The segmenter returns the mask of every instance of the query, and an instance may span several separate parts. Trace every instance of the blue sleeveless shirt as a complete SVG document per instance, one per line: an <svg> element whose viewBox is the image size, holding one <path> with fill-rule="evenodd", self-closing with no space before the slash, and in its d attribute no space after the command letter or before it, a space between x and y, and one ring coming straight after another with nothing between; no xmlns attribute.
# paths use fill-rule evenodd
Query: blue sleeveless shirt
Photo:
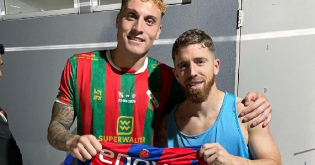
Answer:
<svg viewBox="0 0 315 165"><path fill-rule="evenodd" d="M202 133L197 135L186 135L180 131L175 120L175 113L178 107L179 106L175 106L169 114L167 120L167 131L168 147L176 147L195 146L202 145L206 143L218 143L224 147L229 153L235 156L241 156L239 157L249 158L249 150L241 130L236 107L236 96L232 94L225 92L224 100L220 111L216 121L209 129Z"/></svg>

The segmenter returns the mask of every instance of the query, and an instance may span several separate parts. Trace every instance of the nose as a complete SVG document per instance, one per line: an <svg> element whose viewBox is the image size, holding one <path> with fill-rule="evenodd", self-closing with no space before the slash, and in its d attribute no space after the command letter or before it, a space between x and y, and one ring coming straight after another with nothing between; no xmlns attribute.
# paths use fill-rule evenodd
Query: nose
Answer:
<svg viewBox="0 0 315 165"><path fill-rule="evenodd" d="M143 26L144 22L144 21L140 19L139 19L136 21L135 22L133 26L133 29L137 31L138 32L143 32L143 30L144 24Z"/></svg>
<svg viewBox="0 0 315 165"><path fill-rule="evenodd" d="M194 63L191 63L189 67L190 75L192 77L198 76L197 75L197 68Z"/></svg>

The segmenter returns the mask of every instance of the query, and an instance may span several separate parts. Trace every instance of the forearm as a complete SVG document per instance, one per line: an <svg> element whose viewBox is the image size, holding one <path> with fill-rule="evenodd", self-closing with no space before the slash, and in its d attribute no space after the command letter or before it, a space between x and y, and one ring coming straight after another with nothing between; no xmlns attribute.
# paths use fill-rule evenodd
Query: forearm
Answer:
<svg viewBox="0 0 315 165"><path fill-rule="evenodd" d="M244 158L240 157L236 157L236 160L234 165L282 165L281 161L277 161L270 158L263 159L251 160Z"/></svg>
<svg viewBox="0 0 315 165"><path fill-rule="evenodd" d="M48 128L48 133L47 138L49 143L55 148L59 150L68 151L69 151L69 147L67 147L66 143L76 135L71 134L62 124L56 121L52 121L50 124L50 126Z"/></svg>
<svg viewBox="0 0 315 165"><path fill-rule="evenodd" d="M68 151L69 151L70 147L70 142L71 144L73 140L75 135L71 134L69 131L74 119L74 112L72 107L59 103L55 102L53 107L51 121L49 125L48 130L47 138L49 143L55 148L59 150Z"/></svg>

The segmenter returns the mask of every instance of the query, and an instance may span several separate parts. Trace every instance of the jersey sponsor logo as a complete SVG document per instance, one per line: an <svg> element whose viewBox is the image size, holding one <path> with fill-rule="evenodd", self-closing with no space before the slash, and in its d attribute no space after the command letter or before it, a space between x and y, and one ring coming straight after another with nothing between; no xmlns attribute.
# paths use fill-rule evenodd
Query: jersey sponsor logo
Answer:
<svg viewBox="0 0 315 165"><path fill-rule="evenodd" d="M131 94L124 94L124 92L118 92L118 102L127 103L134 103L132 104L136 103L135 97L136 99L136 94L134 93L130 95Z"/></svg>
<svg viewBox="0 0 315 165"><path fill-rule="evenodd" d="M143 159L147 159L150 155L150 154L149 150L145 149L142 149L139 153L139 157Z"/></svg>
<svg viewBox="0 0 315 165"><path fill-rule="evenodd" d="M134 137L118 136L106 136L100 135L99 137L98 135L98 140L101 141L111 142L116 143L122 143L126 144L129 143L140 144L145 143L145 137Z"/></svg>
<svg viewBox="0 0 315 165"><path fill-rule="evenodd" d="M144 160L139 158L131 157L127 154L117 153L116 155L113 151L106 149L102 149L99 155L99 160L104 163L107 164L113 164L117 165L121 163L119 162L125 162L126 165L134 165L146 163L144 164L148 165L156 165L156 162L154 161ZM163 165L167 165L169 164L165 164Z"/></svg>
<svg viewBox="0 0 315 165"><path fill-rule="evenodd" d="M133 132L134 122L134 117L132 116L120 116L117 121L117 126L118 124L117 131L117 135L129 135Z"/></svg>
<svg viewBox="0 0 315 165"><path fill-rule="evenodd" d="M94 97L93 95L93 100L102 100L102 90L99 90L94 88L94 93L93 91Z"/></svg>
<svg viewBox="0 0 315 165"><path fill-rule="evenodd" d="M98 60L97 56L96 58L94 54L92 54L80 53L82 54L78 54L75 58L74 56L74 59L84 59L96 61Z"/></svg>
<svg viewBox="0 0 315 165"><path fill-rule="evenodd" d="M124 93L122 92L118 92L119 98L120 99L122 99L124 97Z"/></svg>

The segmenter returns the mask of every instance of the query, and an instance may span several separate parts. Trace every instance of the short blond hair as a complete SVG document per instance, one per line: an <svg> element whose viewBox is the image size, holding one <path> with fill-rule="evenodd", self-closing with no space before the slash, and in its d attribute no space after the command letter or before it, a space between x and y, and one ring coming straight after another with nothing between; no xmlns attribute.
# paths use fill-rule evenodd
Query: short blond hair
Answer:
<svg viewBox="0 0 315 165"><path fill-rule="evenodd" d="M160 10L162 14L162 16L164 15L167 7L167 4L164 3L163 0L140 0L144 2L152 1L153 3L153 4L157 5ZM124 4L125 4L130 1L134 1L132 0L122 0L121 7L122 8Z"/></svg>

